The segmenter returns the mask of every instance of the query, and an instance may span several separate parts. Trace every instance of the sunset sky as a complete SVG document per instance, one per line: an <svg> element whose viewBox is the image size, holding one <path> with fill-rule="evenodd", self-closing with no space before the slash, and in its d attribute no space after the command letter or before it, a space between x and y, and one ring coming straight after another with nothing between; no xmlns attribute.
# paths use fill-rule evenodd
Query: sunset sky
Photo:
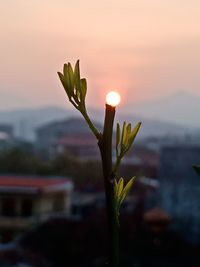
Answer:
<svg viewBox="0 0 200 267"><path fill-rule="evenodd" d="M0 110L6 110L15 108L34 107L51 105L68 106L64 93L57 76L56 72L62 70L63 63L69 61L74 64L76 59L80 59L82 74L88 81L88 104L93 107L103 105L106 92L110 90L118 90L122 96L122 103L140 102L165 96L181 90L186 91L200 95L200 0L194 0L187 1L181 0L105 0L98 1L92 0L5 0L0 0Z"/></svg>

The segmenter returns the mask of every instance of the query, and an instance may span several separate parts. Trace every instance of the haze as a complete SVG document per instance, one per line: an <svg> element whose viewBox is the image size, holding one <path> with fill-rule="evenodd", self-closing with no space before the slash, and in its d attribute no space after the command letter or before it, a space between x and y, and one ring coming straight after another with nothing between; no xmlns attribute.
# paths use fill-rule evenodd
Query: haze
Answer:
<svg viewBox="0 0 200 267"><path fill-rule="evenodd" d="M15 108L34 107L51 105L68 106L64 91L59 82L56 72L62 69L63 63L68 61L75 63L76 59L80 59L82 74L88 81L88 105L96 108L104 104L106 93L110 90L120 91L122 98L122 104L135 102L146 101L164 96L182 90L198 94L200 85L200 55L199 51L200 41L200 2L196 0L185 1L181 0L144 0L102 1L76 0L71 1L57 0L8 0L0 2L0 110L7 110Z"/></svg>

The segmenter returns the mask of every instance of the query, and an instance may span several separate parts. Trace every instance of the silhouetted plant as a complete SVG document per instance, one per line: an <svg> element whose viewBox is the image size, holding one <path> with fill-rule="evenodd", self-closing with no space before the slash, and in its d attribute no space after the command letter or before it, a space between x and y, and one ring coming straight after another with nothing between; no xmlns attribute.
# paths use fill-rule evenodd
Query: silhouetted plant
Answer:
<svg viewBox="0 0 200 267"><path fill-rule="evenodd" d="M119 124L117 124L116 137L116 159L114 167L112 163L112 143L113 125L115 113L115 106L107 104L106 105L105 117L103 133L100 132L94 125L88 115L85 102L87 91L87 82L85 78L81 78L80 75L79 61L77 61L74 70L70 63L64 64L63 73L57 72L71 104L81 113L97 140L101 155L106 199L106 206L108 221L109 247L109 258L108 262L110 267L119 267L119 242L118 238L119 222L119 214L121 205L128 194L134 182L135 177L131 178L128 183L124 186L124 179L120 178L117 182L116 177L117 171L122 159L130 149L141 126L141 121L132 129L131 124L124 122L122 129Z"/></svg>

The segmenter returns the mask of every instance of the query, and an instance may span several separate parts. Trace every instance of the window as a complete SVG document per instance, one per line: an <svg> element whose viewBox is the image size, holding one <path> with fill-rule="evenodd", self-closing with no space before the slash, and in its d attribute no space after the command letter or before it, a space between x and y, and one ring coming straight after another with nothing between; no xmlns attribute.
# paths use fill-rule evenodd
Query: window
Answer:
<svg viewBox="0 0 200 267"><path fill-rule="evenodd" d="M15 201L13 198L4 198L6 199L2 199L2 215L4 216L11 217L16 216Z"/></svg>
<svg viewBox="0 0 200 267"><path fill-rule="evenodd" d="M55 200L54 198L53 209L55 211L63 211L65 208L65 201L63 196L56 196Z"/></svg>
<svg viewBox="0 0 200 267"><path fill-rule="evenodd" d="M24 199L23 201L22 199L21 214L22 216L26 217L30 217L32 214L33 204L31 199Z"/></svg>

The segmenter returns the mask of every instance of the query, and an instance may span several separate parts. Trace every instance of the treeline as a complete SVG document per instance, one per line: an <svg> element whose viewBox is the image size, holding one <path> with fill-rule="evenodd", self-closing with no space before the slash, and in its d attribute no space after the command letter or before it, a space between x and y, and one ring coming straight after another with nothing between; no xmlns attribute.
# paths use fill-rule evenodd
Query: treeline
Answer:
<svg viewBox="0 0 200 267"><path fill-rule="evenodd" d="M99 190L103 189L102 172L101 166L100 162L96 161L87 161L83 158L75 157L71 155L66 153L60 154L56 156L50 157L44 152L37 153L34 149L34 147L29 146L25 146L17 147L0 152L0 175L3 174L29 175L56 176L71 177L73 180L77 189L85 190ZM142 176L146 176L155 178L157 175L157 169L148 166L140 165L135 166L131 164L129 165L122 165L119 174L122 173L125 178L129 178L136 174L137 177Z"/></svg>
<svg viewBox="0 0 200 267"><path fill-rule="evenodd" d="M101 167L99 162L89 161L84 161L78 158L73 157L66 154L62 154L55 157L51 159L44 157L40 154L36 153L31 149L13 148L0 153L0 174L32 175L53 176L58 176L71 177L75 183L76 186L81 187L101 187Z"/></svg>

